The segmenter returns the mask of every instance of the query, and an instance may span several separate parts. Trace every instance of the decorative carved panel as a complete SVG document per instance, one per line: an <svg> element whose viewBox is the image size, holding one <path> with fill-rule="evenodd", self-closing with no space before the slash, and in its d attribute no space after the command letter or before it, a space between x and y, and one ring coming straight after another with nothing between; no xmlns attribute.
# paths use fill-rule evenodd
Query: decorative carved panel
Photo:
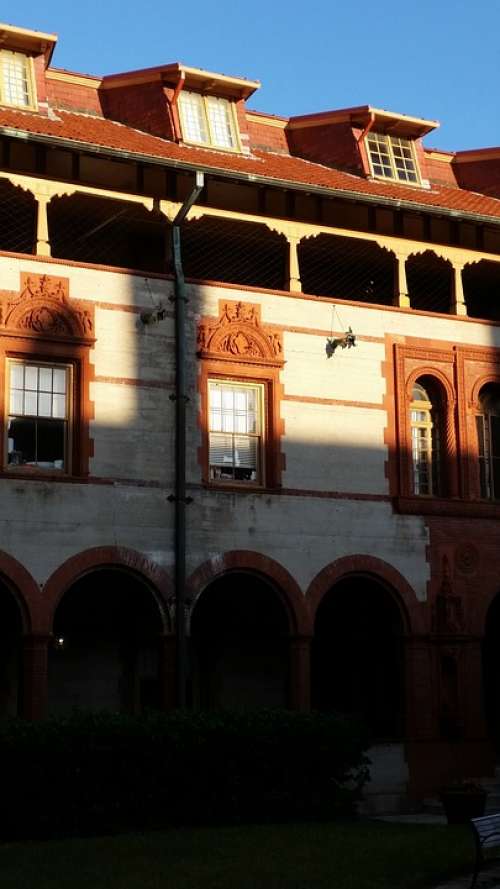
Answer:
<svg viewBox="0 0 500 889"><path fill-rule="evenodd" d="M223 302L219 304L220 314L217 320L205 318L199 323L197 347L199 357L205 357L278 366L283 364L283 356L282 334L261 322L260 305L238 302Z"/></svg>
<svg viewBox="0 0 500 889"><path fill-rule="evenodd" d="M94 317L93 306L76 300L69 300L69 279L30 273L21 273L21 285L19 293L6 292L0 293L0 331L4 333L14 332L18 335L34 335L51 338L94 339Z"/></svg>

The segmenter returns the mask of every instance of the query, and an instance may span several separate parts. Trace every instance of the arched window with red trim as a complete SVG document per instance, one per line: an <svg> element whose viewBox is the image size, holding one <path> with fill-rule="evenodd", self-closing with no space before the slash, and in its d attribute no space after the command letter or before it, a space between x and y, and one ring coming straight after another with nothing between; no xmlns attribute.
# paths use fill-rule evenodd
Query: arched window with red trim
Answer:
<svg viewBox="0 0 500 889"><path fill-rule="evenodd" d="M442 398L438 387L432 379L424 376L416 380L413 384L410 407L411 449L412 475L412 492L417 495L430 496L442 496L444 492L442 458Z"/></svg>

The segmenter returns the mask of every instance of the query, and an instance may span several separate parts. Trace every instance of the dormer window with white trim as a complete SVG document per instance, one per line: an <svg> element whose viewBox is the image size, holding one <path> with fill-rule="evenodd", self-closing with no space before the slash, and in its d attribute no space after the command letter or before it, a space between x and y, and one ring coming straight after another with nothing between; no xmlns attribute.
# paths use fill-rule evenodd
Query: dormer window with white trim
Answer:
<svg viewBox="0 0 500 889"><path fill-rule="evenodd" d="M0 104L24 108L33 108L35 105L31 59L25 54L8 50L0 50Z"/></svg>
<svg viewBox="0 0 500 889"><path fill-rule="evenodd" d="M234 103L224 98L212 96L205 96L191 91L183 90L179 97L179 103L183 141L234 151L239 151L238 133L234 107Z"/></svg>
<svg viewBox="0 0 500 889"><path fill-rule="evenodd" d="M367 149L371 172L374 177L396 181L417 184L421 183L413 142L407 139L376 132L370 132L366 138Z"/></svg>

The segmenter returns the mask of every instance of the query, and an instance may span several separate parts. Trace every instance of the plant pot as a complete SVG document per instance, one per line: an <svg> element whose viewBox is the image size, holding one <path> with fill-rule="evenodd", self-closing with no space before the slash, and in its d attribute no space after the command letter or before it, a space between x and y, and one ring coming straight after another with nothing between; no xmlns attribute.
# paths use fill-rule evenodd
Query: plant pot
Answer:
<svg viewBox="0 0 500 889"><path fill-rule="evenodd" d="M472 790L449 789L441 792L440 797L449 824L462 824L467 823L470 819L483 816L485 811L487 792L484 790L470 791Z"/></svg>

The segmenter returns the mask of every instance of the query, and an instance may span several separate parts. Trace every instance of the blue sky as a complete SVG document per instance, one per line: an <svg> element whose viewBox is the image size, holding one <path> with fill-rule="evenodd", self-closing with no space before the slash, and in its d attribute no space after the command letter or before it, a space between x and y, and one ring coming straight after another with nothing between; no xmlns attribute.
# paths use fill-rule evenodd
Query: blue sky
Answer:
<svg viewBox="0 0 500 889"><path fill-rule="evenodd" d="M139 4L120 0L86 0L86 5L52 0L23 0L23 4L5 4L0 19L16 25L59 34L53 65L87 73L103 74L175 61L220 72L260 79L263 85L250 102L251 107L271 113L290 115L365 104L441 121L441 128L425 139L428 146L454 150L500 145L500 0L397 0L380 2L324 0L221 0L215 2L142 0Z"/></svg>

